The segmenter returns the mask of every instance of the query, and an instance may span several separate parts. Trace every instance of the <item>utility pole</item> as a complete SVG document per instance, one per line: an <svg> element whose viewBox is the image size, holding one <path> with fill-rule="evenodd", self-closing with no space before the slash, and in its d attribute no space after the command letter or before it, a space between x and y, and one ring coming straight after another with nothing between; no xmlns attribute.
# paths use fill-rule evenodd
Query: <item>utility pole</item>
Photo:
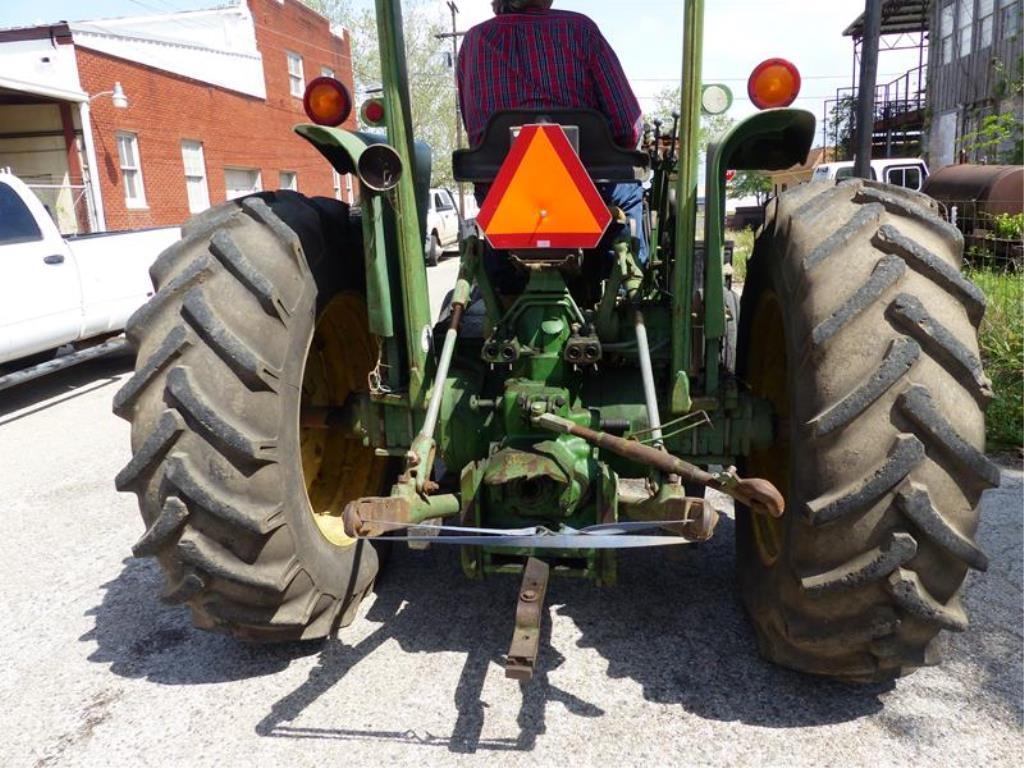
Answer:
<svg viewBox="0 0 1024 768"><path fill-rule="evenodd" d="M455 121L456 129L456 149L461 149L463 144L462 127L462 121L458 101L458 68L457 64L458 48L458 38L466 34L457 30L457 16L459 10L454 0L447 0L447 5L451 12L452 32L435 35L437 39L451 38L452 44L452 67L455 84L456 94ZM458 194L460 218L465 219L465 197L464 188L462 182L456 182Z"/></svg>
<svg viewBox="0 0 1024 768"><path fill-rule="evenodd" d="M856 146L853 176L863 178L871 178L871 153L873 140L874 118L874 100L877 76L882 0L866 0L864 17L860 79L856 117Z"/></svg>

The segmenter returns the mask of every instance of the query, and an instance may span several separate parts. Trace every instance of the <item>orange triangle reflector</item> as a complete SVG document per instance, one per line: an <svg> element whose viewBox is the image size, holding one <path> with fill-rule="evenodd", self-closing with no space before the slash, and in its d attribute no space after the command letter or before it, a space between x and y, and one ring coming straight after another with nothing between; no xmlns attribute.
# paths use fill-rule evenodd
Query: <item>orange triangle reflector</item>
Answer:
<svg viewBox="0 0 1024 768"><path fill-rule="evenodd" d="M534 124L523 126L483 203L477 221L491 245L498 249L587 249L596 247L611 221L611 213L559 124Z"/></svg>

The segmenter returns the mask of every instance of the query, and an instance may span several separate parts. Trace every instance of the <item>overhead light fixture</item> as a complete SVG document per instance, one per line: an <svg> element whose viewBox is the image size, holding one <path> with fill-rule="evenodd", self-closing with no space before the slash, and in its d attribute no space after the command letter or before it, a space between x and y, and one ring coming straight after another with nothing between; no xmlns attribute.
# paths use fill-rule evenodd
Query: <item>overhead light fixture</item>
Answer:
<svg viewBox="0 0 1024 768"><path fill-rule="evenodd" d="M128 107L128 100L125 94L122 86L120 82L116 80L112 94L112 101L115 108L124 109Z"/></svg>
<svg viewBox="0 0 1024 768"><path fill-rule="evenodd" d="M128 106L128 100L121 83L116 81L112 90L104 91L92 95L89 99L90 102L102 96L111 95L113 106L118 109L126 109Z"/></svg>

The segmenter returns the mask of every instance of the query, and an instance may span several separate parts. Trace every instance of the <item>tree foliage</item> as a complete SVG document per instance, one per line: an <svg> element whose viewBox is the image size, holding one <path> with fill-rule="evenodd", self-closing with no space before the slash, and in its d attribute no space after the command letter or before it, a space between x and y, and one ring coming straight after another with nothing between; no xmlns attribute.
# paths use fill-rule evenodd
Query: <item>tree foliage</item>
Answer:
<svg viewBox="0 0 1024 768"><path fill-rule="evenodd" d="M764 204L775 188L771 178L764 174L756 171L739 171L727 184L727 192L731 198L755 197L759 206Z"/></svg>
<svg viewBox="0 0 1024 768"><path fill-rule="evenodd" d="M839 99L832 107L827 118L825 127L826 145L831 142L835 149L835 160L849 160L853 158L855 136L856 98L852 95L846 95Z"/></svg>
<svg viewBox="0 0 1024 768"><path fill-rule="evenodd" d="M670 130L672 120L671 113L680 111L681 103L681 88L678 86L662 89L655 98L655 105L650 114L646 116L649 121L657 116L665 122L664 131ZM734 119L725 114L714 116L702 115L698 140L698 150L702 153L706 152L708 145L722 136L733 125Z"/></svg>
<svg viewBox="0 0 1024 768"><path fill-rule="evenodd" d="M437 17L435 5L424 0L414 0L403 3L404 32L413 126L416 139L427 143L432 149L433 161L432 186L452 185L451 155L456 147L456 101L450 39L437 39L436 34L449 31L443 19ZM351 36L353 74L357 93L356 102L361 103L369 90L381 85L381 69L375 13L372 6L359 7L351 0L302 0L306 4L332 21L347 28Z"/></svg>

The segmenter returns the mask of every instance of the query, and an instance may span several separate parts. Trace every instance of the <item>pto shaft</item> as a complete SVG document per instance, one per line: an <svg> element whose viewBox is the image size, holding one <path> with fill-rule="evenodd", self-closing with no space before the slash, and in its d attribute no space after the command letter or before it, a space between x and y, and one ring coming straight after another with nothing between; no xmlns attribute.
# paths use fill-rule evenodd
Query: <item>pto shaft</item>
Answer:
<svg viewBox="0 0 1024 768"><path fill-rule="evenodd" d="M652 467L665 473L678 475L685 481L696 483L721 491L746 505L756 512L774 517L781 517L785 507L784 498L771 482L763 479L740 479L733 472L713 475L662 450L632 440L628 440L578 425L567 419L547 413L533 417L534 423L551 431L570 434L582 438L596 447L608 450L624 458Z"/></svg>

